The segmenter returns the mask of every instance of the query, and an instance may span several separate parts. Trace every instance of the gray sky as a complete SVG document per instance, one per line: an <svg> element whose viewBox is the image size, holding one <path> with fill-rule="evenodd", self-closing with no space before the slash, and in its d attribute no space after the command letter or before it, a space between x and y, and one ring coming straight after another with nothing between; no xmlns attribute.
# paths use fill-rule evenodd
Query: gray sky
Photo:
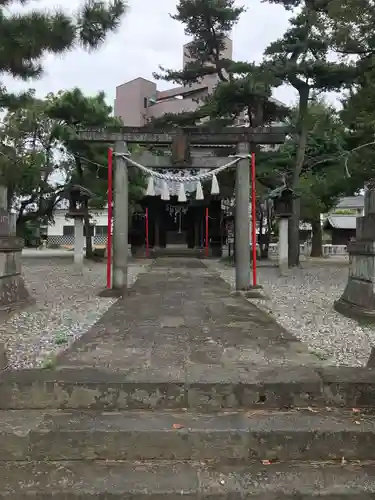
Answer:
<svg viewBox="0 0 375 500"><path fill-rule="evenodd" d="M129 0L129 11L119 31L110 37L98 52L90 54L78 49L62 57L48 56L45 62L45 74L39 81L21 82L3 78L4 82L10 90L16 91L30 87L35 88L40 96L63 89L69 89L78 85L86 94L92 94L102 90L106 93L109 104L113 105L116 86L139 76L152 80L152 73L158 70L158 64L168 68L179 69L182 64L182 46L187 40L184 34L182 25L170 18L168 13L174 13L176 0ZM240 60L259 61L265 48L269 42L282 35L288 24L288 14L280 6L263 3L259 0L242 0L248 9L233 32L234 50L234 59ZM40 0L30 4L39 8L53 8L53 5L61 5L65 8L73 10L78 0L60 0L54 4L49 0ZM295 102L295 95L292 89L281 88L276 90L275 97L286 103ZM165 87L171 84L159 83L160 87Z"/></svg>

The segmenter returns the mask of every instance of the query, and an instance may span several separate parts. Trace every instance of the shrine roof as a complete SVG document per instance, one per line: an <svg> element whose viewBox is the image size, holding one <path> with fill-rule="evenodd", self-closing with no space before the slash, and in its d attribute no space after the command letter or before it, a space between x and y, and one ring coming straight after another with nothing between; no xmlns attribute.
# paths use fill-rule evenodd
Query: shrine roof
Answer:
<svg viewBox="0 0 375 500"><path fill-rule="evenodd" d="M356 229L356 219L357 219L356 215L331 215L327 217L327 218L324 224L325 228L340 229L344 229L348 230Z"/></svg>

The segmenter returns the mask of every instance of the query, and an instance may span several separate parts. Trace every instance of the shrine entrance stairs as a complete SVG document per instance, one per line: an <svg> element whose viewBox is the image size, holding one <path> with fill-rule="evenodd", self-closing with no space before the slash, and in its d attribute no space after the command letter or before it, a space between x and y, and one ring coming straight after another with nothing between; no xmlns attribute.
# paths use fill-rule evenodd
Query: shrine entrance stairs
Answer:
<svg viewBox="0 0 375 500"><path fill-rule="evenodd" d="M254 498L260 500L341 500L367 500L375 498L375 373L369 369L324 366L305 346L244 298L231 296L228 287L198 259L156 259L149 273L142 275L129 294L112 306L99 322L63 355L53 370L27 370L0 373L0 500L164 500L191 499L214 500Z"/></svg>

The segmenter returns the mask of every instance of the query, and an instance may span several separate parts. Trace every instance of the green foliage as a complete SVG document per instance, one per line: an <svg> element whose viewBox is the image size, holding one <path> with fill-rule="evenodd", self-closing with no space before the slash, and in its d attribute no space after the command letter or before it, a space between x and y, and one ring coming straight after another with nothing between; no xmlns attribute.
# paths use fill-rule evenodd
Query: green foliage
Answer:
<svg viewBox="0 0 375 500"><path fill-rule="evenodd" d="M354 63L334 62L330 60L332 41L325 31L325 23L318 8L316 8L314 2L306 2L304 6L290 21L290 26L281 38L271 43L267 48L265 52L266 59L265 64L277 77L293 86L298 92L315 90L320 92L325 91L339 90L345 85L352 82L356 75L356 68Z"/></svg>
<svg viewBox="0 0 375 500"><path fill-rule="evenodd" d="M101 92L94 96L85 96L80 89L76 88L70 91L62 91L55 95L51 94L47 96L48 106L48 115L55 120L59 127L60 139L64 146L66 155L74 166L71 178L71 182L82 185L94 193L95 197L90 202L90 206L101 209L105 204L107 199L108 177L107 162L108 148L111 144L83 142L78 139L77 130L87 127L116 127L121 125L118 119L112 116L112 108L106 104L105 94ZM145 179L138 169L129 169L129 196L130 210L137 205L144 193Z"/></svg>
<svg viewBox="0 0 375 500"><path fill-rule="evenodd" d="M361 74L357 80L356 85L342 101L343 109L341 115L344 122L352 134L352 145L356 146L364 142L370 141L374 139L375 123L375 84L374 80L375 74L375 68L369 68ZM356 143L354 140L357 136L359 140Z"/></svg>
<svg viewBox="0 0 375 500"><path fill-rule="evenodd" d="M355 86L342 101L343 105L343 109L341 113L341 117L347 130L347 147L351 152L347 161L347 167L350 175L363 183L374 177L375 147L375 87L374 82L375 72L375 68L369 68L360 75Z"/></svg>
<svg viewBox="0 0 375 500"><path fill-rule="evenodd" d="M61 197L67 175L66 165L64 161L56 155L56 148L59 142L57 129L54 121L46 114L46 102L35 99L27 107L13 111L8 111L0 128L0 168L1 182L7 186L8 192L8 207L16 210L18 217L17 222L18 226L24 226L27 221L43 220L52 218L54 209Z"/></svg>
<svg viewBox="0 0 375 500"><path fill-rule="evenodd" d="M0 131L0 168L1 180L8 188L8 207L17 211L19 231L27 231L26 223L30 221L44 222L53 219L53 212L57 205L66 195L66 187L72 183L78 183L93 192L96 196L90 202L91 208L101 208L106 204L108 183L107 157L109 145L78 141L77 128L91 127L118 126L119 122L111 116L112 108L106 104L103 92L91 97L85 96L79 88L68 91L62 91L56 94L49 94L45 100L32 99L25 108L8 111ZM137 209L139 201L144 194L145 179L138 169L129 169L129 195L130 211ZM87 207L87 219L89 216L89 207Z"/></svg>
<svg viewBox="0 0 375 500"><path fill-rule="evenodd" d="M125 11L126 6L123 0L113 0L109 3L99 0L86 0L73 15L56 8L52 11L32 10L14 12L11 8L16 0L2 0L0 4L0 74L7 74L24 80L40 77L43 71L43 58L47 53L60 54L80 45L89 50L97 48L104 40L107 34L117 28ZM0 108L15 105L19 101L19 97L8 93L5 88L0 86ZM31 99L27 92L22 97L23 103ZM24 0L20 3L25 5L31 2Z"/></svg>
<svg viewBox="0 0 375 500"><path fill-rule="evenodd" d="M326 2L326 30L330 34L332 42L332 49L343 55L356 55L365 60L375 54L375 37L374 33L375 17L375 6L373 0L331 0Z"/></svg>
<svg viewBox="0 0 375 500"><path fill-rule="evenodd" d="M368 172L360 169L353 170L353 174L348 176L345 168L347 132L338 112L323 101L315 101L309 105L307 124L307 131L306 152L296 190L301 199L301 219L311 220L332 209L340 196L351 195L363 186L364 181L368 175ZM293 173L295 158L299 143L299 136L295 134L288 137L287 141L275 152L257 154L257 165L258 177L261 182L271 188L278 186L282 179L288 179ZM298 118L298 110L293 110L290 123L291 128L295 128L295 123Z"/></svg>

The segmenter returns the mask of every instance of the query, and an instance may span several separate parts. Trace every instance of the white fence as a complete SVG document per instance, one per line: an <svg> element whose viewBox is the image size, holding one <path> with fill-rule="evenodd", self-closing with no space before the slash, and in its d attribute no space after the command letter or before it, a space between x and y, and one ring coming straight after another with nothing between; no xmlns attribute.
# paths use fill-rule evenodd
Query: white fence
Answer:
<svg viewBox="0 0 375 500"><path fill-rule="evenodd" d="M347 256L348 254L346 245L340 245L324 244L322 247L323 257L340 256ZM309 256L311 252L311 244L305 243L300 245L300 251L301 255ZM278 243L271 243L269 246L269 256L278 256Z"/></svg>
<svg viewBox="0 0 375 500"><path fill-rule="evenodd" d="M68 235L49 235L47 239L47 246L74 246L74 236ZM97 235L92 237L92 242L93 246L106 246L107 242L107 236Z"/></svg>

